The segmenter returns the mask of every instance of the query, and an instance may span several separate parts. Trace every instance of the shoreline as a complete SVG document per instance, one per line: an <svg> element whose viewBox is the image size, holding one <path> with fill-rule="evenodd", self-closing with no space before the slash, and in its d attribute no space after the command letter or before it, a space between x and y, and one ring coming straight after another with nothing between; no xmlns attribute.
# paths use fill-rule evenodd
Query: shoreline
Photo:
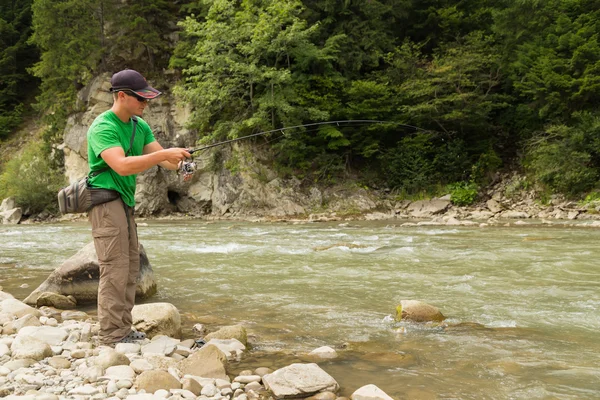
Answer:
<svg viewBox="0 0 600 400"><path fill-rule="evenodd" d="M163 329L149 331L146 339L133 343L120 343L115 346L104 346L98 343L98 321L83 311L61 310L45 306L33 309L0 289L0 314L5 318L0 337L0 396L10 400L65 400L69 399L118 400L179 400L183 399L214 400L252 400L289 397L289 388L281 388L281 375L285 375L288 383L292 382L299 397L315 400L348 400L335 394L342 389L333 377L318 366L317 362L329 360L338 356L333 349L324 347L313 351L312 360L299 354L292 357L301 361L276 370L260 365L250 368L244 362L244 370L234 373L243 358L252 353L247 344L247 333L241 325L223 327L206 335L202 325L197 324L191 329L196 338L176 338L167 326L172 316L160 316L156 309L167 305L178 312L170 303L150 303L152 310L142 310L143 305L134 307L134 321L149 312L164 323ZM365 384L362 388L343 388L343 392L362 391L376 395L374 399L392 399L374 385ZM259 359L277 357L277 353L261 352L253 355L255 364L260 364ZM204 341L196 340L203 333Z"/></svg>

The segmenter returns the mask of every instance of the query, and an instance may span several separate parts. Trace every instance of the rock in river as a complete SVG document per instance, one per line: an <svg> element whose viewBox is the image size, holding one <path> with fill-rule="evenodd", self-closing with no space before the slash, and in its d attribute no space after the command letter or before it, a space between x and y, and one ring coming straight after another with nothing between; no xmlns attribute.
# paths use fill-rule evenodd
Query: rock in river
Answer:
<svg viewBox="0 0 600 400"><path fill-rule="evenodd" d="M93 242L85 246L77 253L52 272L48 278L23 301L30 305L36 305L41 294L45 292L52 292L61 294L66 296L71 295L76 299L78 304L85 303L92 303L97 301L98 284L99 276L99 265ZM139 248L140 254L140 275L138 279L136 294L136 298L146 298L152 296L156 291L156 284L152 268L145 253L144 247L140 244Z"/></svg>

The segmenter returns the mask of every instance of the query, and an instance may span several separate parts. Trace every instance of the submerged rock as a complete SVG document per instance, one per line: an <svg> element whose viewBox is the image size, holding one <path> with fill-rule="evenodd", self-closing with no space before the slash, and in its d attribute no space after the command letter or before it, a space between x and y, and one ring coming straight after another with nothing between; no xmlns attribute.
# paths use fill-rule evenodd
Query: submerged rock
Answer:
<svg viewBox="0 0 600 400"><path fill-rule="evenodd" d="M68 297L57 293L51 292L42 292L36 302L37 307L48 306L56 308L65 310L75 308L77 304L72 295Z"/></svg>
<svg viewBox="0 0 600 400"><path fill-rule="evenodd" d="M23 301L27 304L36 305L39 297L45 292L52 292L67 296L72 295L78 303L92 303L97 301L99 274L99 265L93 241L85 246L77 253L52 272L48 278ZM156 283L153 271L146 255L144 247L140 244L139 248L140 254L140 274L138 278L136 293L136 298L147 298L156 293Z"/></svg>
<svg viewBox="0 0 600 400"><path fill-rule="evenodd" d="M240 342L245 346L247 345L247 333L244 327L240 325L233 326L227 326L222 328L215 332L210 333L204 337L206 341L213 339L236 339Z"/></svg>
<svg viewBox="0 0 600 400"><path fill-rule="evenodd" d="M401 304L397 308L396 320L407 320L415 322L426 322L433 321L440 322L445 320L445 316L435 307L426 303L414 300L401 300Z"/></svg>

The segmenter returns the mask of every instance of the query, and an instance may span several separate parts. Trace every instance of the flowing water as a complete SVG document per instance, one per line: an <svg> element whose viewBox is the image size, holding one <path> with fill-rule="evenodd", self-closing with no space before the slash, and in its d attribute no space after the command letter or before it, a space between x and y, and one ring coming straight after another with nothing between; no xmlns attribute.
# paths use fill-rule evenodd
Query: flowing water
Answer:
<svg viewBox="0 0 600 400"><path fill-rule="evenodd" d="M259 366L282 367L290 363L312 361L302 355L324 344L338 349L338 359L318 363L339 382L346 397L363 384L373 383L396 399L600 399L600 270L598 266L600 230L565 226L555 227L532 226L475 228L423 227L400 227L398 222L362 222L315 224L284 224L187 221L148 221L140 224L139 235L155 271L160 293L149 301L172 302L182 313L187 334L194 323L201 322L213 330L222 325L243 324L249 332L253 348L241 362L230 365L234 372ZM22 300L48 276L49 272L91 240L89 225L82 223L0 226L0 286ZM402 299L418 299L437 306L448 318L448 327L386 322Z"/></svg>

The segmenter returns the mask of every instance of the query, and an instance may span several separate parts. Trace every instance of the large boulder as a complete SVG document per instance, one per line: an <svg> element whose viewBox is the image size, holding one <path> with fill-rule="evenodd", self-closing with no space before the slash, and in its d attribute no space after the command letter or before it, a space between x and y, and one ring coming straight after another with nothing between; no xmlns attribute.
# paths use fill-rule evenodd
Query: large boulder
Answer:
<svg viewBox="0 0 600 400"><path fill-rule="evenodd" d="M14 198L13 197L9 197L4 199L3 199L1 204L0 205L0 212L2 212L10 210L16 208L16 202Z"/></svg>
<svg viewBox="0 0 600 400"><path fill-rule="evenodd" d="M14 299L14 295L13 297L10 293L3 292L1 289L0 292L0 301L7 299Z"/></svg>
<svg viewBox="0 0 600 400"><path fill-rule="evenodd" d="M181 336L181 318L179 312L175 306L169 303L151 303L133 306L132 313L133 324L137 330L145 333L150 338L159 335L164 335L172 337L177 337Z"/></svg>
<svg viewBox="0 0 600 400"><path fill-rule="evenodd" d="M451 201L438 199L436 200L424 200L416 201L410 204L407 208L408 213L412 216L418 218L427 218L445 212L451 205Z"/></svg>
<svg viewBox="0 0 600 400"><path fill-rule="evenodd" d="M0 222L3 224L18 224L20 221L22 217L23 213L21 208L14 208L9 210L0 212Z"/></svg>
<svg viewBox="0 0 600 400"><path fill-rule="evenodd" d="M306 364L296 363L280 369L270 374L264 375L262 379L266 388L271 391L276 399L307 397L323 391L338 392L339 386L335 379L328 374L315 363Z"/></svg>
<svg viewBox="0 0 600 400"><path fill-rule="evenodd" d="M97 301L99 270L98 260L93 242L85 246L77 253L52 272L48 278L23 301L28 304L35 306L41 294L45 292L53 292L67 296L72 295L76 300L78 304L87 303L93 303ZM147 298L156 293L156 283L153 271L143 247L140 243L139 247L140 255L140 274L138 278L136 294L137 298Z"/></svg>

